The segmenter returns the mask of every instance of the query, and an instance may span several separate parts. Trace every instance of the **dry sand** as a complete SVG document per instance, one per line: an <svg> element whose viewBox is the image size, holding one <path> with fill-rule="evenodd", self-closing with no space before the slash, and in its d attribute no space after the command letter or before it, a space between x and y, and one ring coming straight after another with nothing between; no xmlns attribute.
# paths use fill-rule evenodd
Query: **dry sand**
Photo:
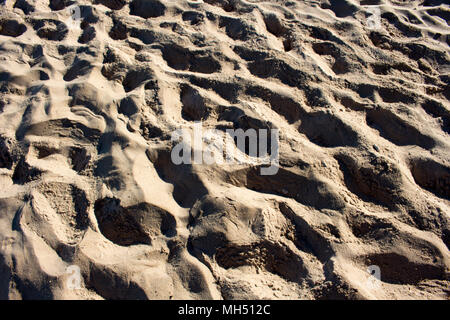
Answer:
<svg viewBox="0 0 450 320"><path fill-rule="evenodd" d="M450 106L449 5L444 1L344 0L305 1L209 0L200 1L130 0L7 0L0 12L0 299L18 299L449 299L450 191ZM280 169L276 175L262 176L256 165L175 165L170 159L172 131L200 120L205 128L278 128L280 133ZM367 268L374 265L380 268L381 282L370 279ZM72 19L68 7L80 8L81 20ZM372 25L374 8L379 8L381 25ZM80 271L80 288L73 278Z"/></svg>

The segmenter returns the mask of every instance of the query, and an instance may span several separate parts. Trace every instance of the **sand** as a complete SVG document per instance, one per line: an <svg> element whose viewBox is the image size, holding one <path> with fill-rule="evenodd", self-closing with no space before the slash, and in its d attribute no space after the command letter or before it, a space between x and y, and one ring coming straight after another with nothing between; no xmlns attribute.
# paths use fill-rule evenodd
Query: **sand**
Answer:
<svg viewBox="0 0 450 320"><path fill-rule="evenodd" d="M450 254L450 93L449 6L445 1L343 0L306 1L208 0L201 1L149 0L45 0L6 0L0 15L0 299L449 299ZM275 175L260 175L261 164L173 164L171 133L180 128L191 128L200 120L204 129L279 129L279 169Z"/></svg>

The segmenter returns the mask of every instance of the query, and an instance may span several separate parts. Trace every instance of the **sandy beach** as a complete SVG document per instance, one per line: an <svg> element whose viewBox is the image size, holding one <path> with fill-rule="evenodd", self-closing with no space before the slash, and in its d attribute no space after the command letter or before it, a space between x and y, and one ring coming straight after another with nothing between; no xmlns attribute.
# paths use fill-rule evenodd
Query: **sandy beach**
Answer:
<svg viewBox="0 0 450 320"><path fill-rule="evenodd" d="M450 299L450 7L445 0L339 0L305 1L271 0L4 0L0 7L0 299L346 299Z"/></svg>

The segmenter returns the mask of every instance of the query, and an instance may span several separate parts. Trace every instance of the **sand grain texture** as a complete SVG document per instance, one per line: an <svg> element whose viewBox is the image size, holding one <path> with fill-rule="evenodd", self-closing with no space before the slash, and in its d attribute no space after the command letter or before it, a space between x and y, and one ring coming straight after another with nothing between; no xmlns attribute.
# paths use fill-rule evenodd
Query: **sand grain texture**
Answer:
<svg viewBox="0 0 450 320"><path fill-rule="evenodd" d="M0 299L448 299L450 262L450 94L449 5L444 1L343 0L307 1L207 0L202 1L130 0L7 0L0 13ZM172 131L199 121L208 129L280 129L280 169L275 176L262 176L257 165L175 165L170 158ZM78 265L82 276L81 289L67 287L67 266ZM367 266L380 266L381 284L369 286ZM370 29L367 20L373 7L380 8L380 29ZM80 21L72 20L69 9L79 7Z"/></svg>

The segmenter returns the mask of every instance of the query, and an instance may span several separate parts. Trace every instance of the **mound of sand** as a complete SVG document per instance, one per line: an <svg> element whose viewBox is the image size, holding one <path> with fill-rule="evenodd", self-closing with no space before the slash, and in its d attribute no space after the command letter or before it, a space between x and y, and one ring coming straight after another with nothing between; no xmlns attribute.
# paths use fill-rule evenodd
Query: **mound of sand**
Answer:
<svg viewBox="0 0 450 320"><path fill-rule="evenodd" d="M450 238L450 106L449 5L444 1L345 0L301 1L273 0L176 0L7 0L0 12L0 298L5 299L335 299L445 299L449 298ZM173 164L171 135L176 129L193 126L198 120L206 129L279 129L279 171L274 175L261 175L259 164Z"/></svg>

